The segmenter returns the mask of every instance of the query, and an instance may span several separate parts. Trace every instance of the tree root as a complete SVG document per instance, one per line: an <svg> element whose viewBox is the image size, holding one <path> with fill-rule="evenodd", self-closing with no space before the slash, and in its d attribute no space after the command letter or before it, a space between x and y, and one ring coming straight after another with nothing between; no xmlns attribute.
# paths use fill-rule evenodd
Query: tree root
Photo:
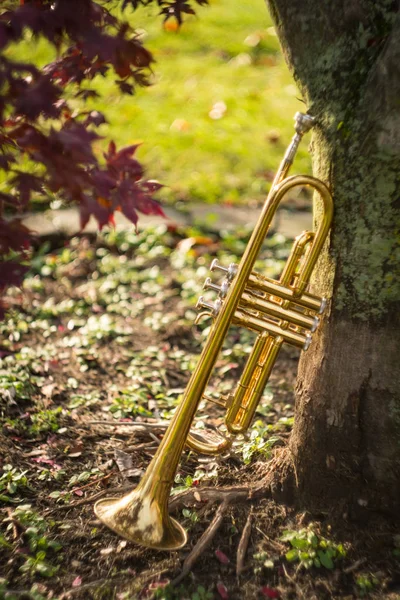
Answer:
<svg viewBox="0 0 400 600"><path fill-rule="evenodd" d="M173 498L169 503L170 512L174 512L185 506L208 502L211 503L224 502L230 504L235 503L239 503L258 500L264 498L271 497L270 481L265 480L254 486L232 486L221 488L206 487L195 489L190 489L183 492Z"/></svg>
<svg viewBox="0 0 400 600"><path fill-rule="evenodd" d="M219 507L211 523L185 560L183 564L182 569L179 575L171 581L171 585L177 585L187 574L191 572L193 566L201 555L210 545L222 523L224 516L229 505L229 501L224 501Z"/></svg>
<svg viewBox="0 0 400 600"><path fill-rule="evenodd" d="M270 483L267 479L254 486L232 486L219 489L207 487L196 490L191 489L181 493L170 501L170 512L174 512L187 505L206 502L211 503L221 502L210 525L203 534L184 562L181 572L171 583L176 586L192 569L195 563L203 553L210 545L222 523L225 514L228 507L233 504L237 503L253 501L271 496ZM237 570L238 576L243 570L245 557L249 541L251 530L251 512L250 512L239 544L237 556Z"/></svg>
<svg viewBox="0 0 400 600"><path fill-rule="evenodd" d="M240 541L238 547L237 551L236 568L236 574L238 578L244 570L244 563L247 550L250 538L251 531L252 527L252 508L251 508L244 527L242 533Z"/></svg>

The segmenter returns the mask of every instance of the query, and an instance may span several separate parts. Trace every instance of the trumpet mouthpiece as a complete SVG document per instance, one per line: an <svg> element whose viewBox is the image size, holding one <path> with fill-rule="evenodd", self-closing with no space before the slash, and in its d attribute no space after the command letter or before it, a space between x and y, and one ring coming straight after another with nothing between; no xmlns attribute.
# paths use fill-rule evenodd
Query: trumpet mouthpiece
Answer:
<svg viewBox="0 0 400 600"><path fill-rule="evenodd" d="M314 126L316 119L310 115L298 112L294 116L295 122L295 130L299 135L303 135L306 133Z"/></svg>

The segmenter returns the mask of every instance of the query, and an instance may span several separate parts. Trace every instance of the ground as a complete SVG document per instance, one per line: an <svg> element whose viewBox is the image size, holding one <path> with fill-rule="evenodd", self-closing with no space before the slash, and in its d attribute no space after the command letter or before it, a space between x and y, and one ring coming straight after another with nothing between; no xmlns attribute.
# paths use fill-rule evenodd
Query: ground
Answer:
<svg viewBox="0 0 400 600"><path fill-rule="evenodd" d="M392 525L377 518L367 524L352 520L340 506L334 515L323 510L313 515L276 502L269 495L255 503L231 503L223 514L218 531L185 577L181 578L182 564L216 515L218 503L204 502L203 487L256 486L285 449L294 416L294 386L298 352L287 347L280 355L248 436L236 443L231 453L216 459L185 451L171 493L188 490L185 502L175 499L175 517L189 530L189 543L181 552L168 553L147 550L119 538L94 518L94 500L133 488L148 465L188 379L208 329L193 329L194 305L213 256L227 264L242 254L250 232L242 228L217 234L205 228L180 228L161 226L139 234L115 230L98 237L79 236L69 240L54 239L38 247L31 272L22 291L14 290L10 297L10 312L1 326L0 409L2 428L0 435L0 598L68 599L72 598L119 599L154 598L203 600L214 598L268 598L320 600L331 598L400 598L400 537ZM250 333L231 331L210 384L210 392L226 391L234 387L253 339ZM288 242L277 233L270 237L256 268L276 277L288 253ZM215 427L221 423L222 413L215 405L206 405L197 418L197 426Z"/></svg>

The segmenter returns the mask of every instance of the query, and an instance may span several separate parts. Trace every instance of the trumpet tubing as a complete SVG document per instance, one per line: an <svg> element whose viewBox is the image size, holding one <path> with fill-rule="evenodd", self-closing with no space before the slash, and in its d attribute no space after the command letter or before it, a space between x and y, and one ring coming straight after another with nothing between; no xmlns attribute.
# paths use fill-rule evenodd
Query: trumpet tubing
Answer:
<svg viewBox="0 0 400 600"><path fill-rule="evenodd" d="M284 156L243 256L238 266L233 263L226 267L213 260L210 271L223 273L224 279L219 286L207 277L204 288L218 293L218 298L212 302L200 297L196 307L202 310L195 322L209 316L214 320L210 333L184 394L159 447L137 488L122 498L101 499L95 505L94 510L99 519L110 528L127 539L148 547L167 550L178 549L186 543L187 536L180 524L168 515L168 501L170 492L185 444L199 452L218 454L228 449L232 442L232 436L244 433L250 425L279 352L284 342L307 351L326 304L326 300L307 292L309 280L329 231L333 212L332 196L323 182L310 176L286 177L302 137L313 125L314 118L297 112L295 119L295 134ZM277 208L288 191L298 185L309 186L319 194L323 202L324 215L316 232L304 232L296 238L280 279L276 281L254 272L253 268ZM235 390L214 400L226 408L225 424L229 435L212 442L190 429L201 401L208 398L206 387L231 324L256 332L257 337Z"/></svg>

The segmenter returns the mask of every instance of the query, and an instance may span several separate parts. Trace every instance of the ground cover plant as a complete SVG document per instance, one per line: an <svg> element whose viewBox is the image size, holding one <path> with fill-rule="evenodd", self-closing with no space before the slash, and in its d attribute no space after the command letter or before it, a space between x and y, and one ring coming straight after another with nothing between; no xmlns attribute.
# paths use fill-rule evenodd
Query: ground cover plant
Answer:
<svg viewBox="0 0 400 600"><path fill-rule="evenodd" d="M215 492L227 485L251 487L258 482L279 451L285 448L293 421L293 387L298 351L287 349L281 354L247 439L239 440L229 455L216 459L185 451L172 492L177 517L190 532L189 546L178 553L167 554L146 550L118 538L96 520L91 509L95 499L134 487L143 473L180 398L208 329L193 330L194 306L213 256L226 263L241 255L249 230L224 231L217 235L204 228L175 229L165 226L140 233L113 230L94 240L79 236L62 245L39 251L23 287L12 291L12 308L1 325L0 397L1 429L0 520L0 597L38 599L97 598L135 599L140 598L189 599L234 598L399 598L395 591L399 581L398 538L377 520L374 527L352 526L345 515L320 514L318 519L265 498L254 505L236 503L224 513L219 531L184 578L180 578L182 563L216 514L214 502L196 501L211 487ZM250 334L232 330L210 385L210 393L229 391L235 384L253 340ZM277 233L269 239L256 267L275 277L289 254L289 243ZM219 425L222 415L213 405L207 405L196 420L196 427ZM247 543L243 541L247 523Z"/></svg>

